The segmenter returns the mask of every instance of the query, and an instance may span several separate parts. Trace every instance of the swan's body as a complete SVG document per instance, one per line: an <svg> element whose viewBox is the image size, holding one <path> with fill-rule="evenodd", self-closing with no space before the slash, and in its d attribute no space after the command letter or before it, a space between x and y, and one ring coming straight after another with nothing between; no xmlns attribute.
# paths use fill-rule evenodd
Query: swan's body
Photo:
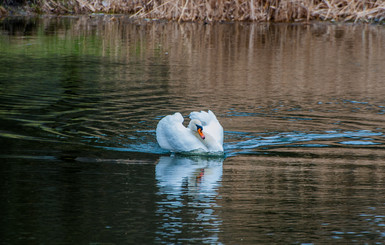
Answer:
<svg viewBox="0 0 385 245"><path fill-rule="evenodd" d="M223 153L223 129L213 112L209 110L208 112L203 111L199 112L192 112L189 116L191 120L187 128L182 124L184 120L180 113L176 113L172 115L169 115L161 119L158 124L156 130L156 134L157 140L161 148L174 152L196 152L219 153Z"/></svg>

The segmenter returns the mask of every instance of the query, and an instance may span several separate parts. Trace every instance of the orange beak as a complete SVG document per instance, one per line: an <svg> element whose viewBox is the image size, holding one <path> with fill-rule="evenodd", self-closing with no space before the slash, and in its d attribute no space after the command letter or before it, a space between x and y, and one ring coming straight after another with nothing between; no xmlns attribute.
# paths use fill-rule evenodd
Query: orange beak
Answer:
<svg viewBox="0 0 385 245"><path fill-rule="evenodd" d="M203 140L205 139L205 135L203 133L201 128L198 128L197 131L200 136Z"/></svg>

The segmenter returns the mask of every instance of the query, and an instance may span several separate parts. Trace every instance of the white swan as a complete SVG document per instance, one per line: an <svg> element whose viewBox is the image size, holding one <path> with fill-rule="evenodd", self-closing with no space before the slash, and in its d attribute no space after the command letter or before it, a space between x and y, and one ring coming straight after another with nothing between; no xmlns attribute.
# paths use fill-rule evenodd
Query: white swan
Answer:
<svg viewBox="0 0 385 245"><path fill-rule="evenodd" d="M161 148L174 152L192 152L219 153L219 154L223 153L223 129L213 112L210 110L207 112L203 111L199 112L192 112L189 116L191 120L187 128L182 124L184 120L181 114L178 112L172 115L169 115L161 119L158 124L156 130L156 138Z"/></svg>

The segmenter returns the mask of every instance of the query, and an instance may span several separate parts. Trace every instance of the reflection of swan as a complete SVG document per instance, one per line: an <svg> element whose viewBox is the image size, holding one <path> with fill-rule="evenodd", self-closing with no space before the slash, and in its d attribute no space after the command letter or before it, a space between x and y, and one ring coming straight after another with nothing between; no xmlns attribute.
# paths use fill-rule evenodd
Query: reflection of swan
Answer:
<svg viewBox="0 0 385 245"><path fill-rule="evenodd" d="M216 195L216 191L218 184L222 176L222 168L223 158L204 158L198 157L192 158L178 157L180 156L166 157L161 157L156 167L156 178L158 182L158 185L164 193L175 195L181 195L187 189L190 194L194 193L199 194L212 195Z"/></svg>
<svg viewBox="0 0 385 245"><path fill-rule="evenodd" d="M220 186L222 175L222 165L224 158L204 158L197 156L188 158L179 156L172 156L170 157L162 156L156 166L156 175L157 185L159 189L157 193L158 199L156 210L157 215L161 221L157 226L156 239L161 243L174 244L178 244L182 241L189 241L193 235L196 243L201 243L218 244L222 221L216 212L218 195L218 190ZM196 236L198 230L200 235Z"/></svg>
<svg viewBox="0 0 385 245"><path fill-rule="evenodd" d="M192 112L189 116L191 120L187 128L182 125L184 119L180 113L176 113L172 115L169 115L161 119L158 124L156 130L156 134L157 140L161 148L174 152L200 152L219 153L223 153L223 129L213 112L209 110L208 112L200 111L202 112Z"/></svg>

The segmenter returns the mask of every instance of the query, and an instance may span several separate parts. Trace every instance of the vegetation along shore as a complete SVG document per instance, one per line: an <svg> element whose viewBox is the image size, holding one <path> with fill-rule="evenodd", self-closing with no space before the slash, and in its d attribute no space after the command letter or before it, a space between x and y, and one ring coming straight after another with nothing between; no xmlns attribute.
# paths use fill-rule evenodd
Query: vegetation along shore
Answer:
<svg viewBox="0 0 385 245"><path fill-rule="evenodd" d="M94 13L117 14L126 14L134 18L161 19L183 21L245 21L268 22L290 22L299 21L303 22L316 20L327 21L374 22L385 23L385 0L273 0L4 0L0 2L0 16L20 14L56 14L60 15L73 14L87 14Z"/></svg>

